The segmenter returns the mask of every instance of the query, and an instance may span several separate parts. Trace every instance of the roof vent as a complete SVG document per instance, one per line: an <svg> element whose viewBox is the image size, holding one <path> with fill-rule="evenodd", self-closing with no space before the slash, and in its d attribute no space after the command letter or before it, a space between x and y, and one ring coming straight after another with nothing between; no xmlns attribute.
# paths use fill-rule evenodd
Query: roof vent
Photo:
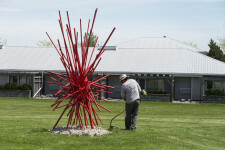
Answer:
<svg viewBox="0 0 225 150"><path fill-rule="evenodd" d="M4 48L3 47L3 45L0 45L0 49Z"/></svg>
<svg viewBox="0 0 225 150"><path fill-rule="evenodd" d="M104 49L109 50L116 50L116 46L105 46ZM100 50L102 49L102 46L101 46L97 49Z"/></svg>
<svg viewBox="0 0 225 150"><path fill-rule="evenodd" d="M166 38L166 36L162 36L165 38Z"/></svg>

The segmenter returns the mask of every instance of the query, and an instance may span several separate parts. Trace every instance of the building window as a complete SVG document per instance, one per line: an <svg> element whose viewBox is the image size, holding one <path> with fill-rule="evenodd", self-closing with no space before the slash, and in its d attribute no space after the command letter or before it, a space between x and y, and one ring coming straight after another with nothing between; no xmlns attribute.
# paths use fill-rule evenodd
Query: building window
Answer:
<svg viewBox="0 0 225 150"><path fill-rule="evenodd" d="M209 89L213 88L213 81L207 81L207 89Z"/></svg>
<svg viewBox="0 0 225 150"><path fill-rule="evenodd" d="M215 83L214 81L214 88L221 89L225 89L225 82L220 82L216 81Z"/></svg>
<svg viewBox="0 0 225 150"><path fill-rule="evenodd" d="M20 76L19 79L20 79L19 82L20 85L26 84L26 76Z"/></svg>
<svg viewBox="0 0 225 150"><path fill-rule="evenodd" d="M27 84L32 85L33 84L32 80L32 76L27 76Z"/></svg>
<svg viewBox="0 0 225 150"><path fill-rule="evenodd" d="M139 79L139 84L141 88L141 89L145 89L145 79Z"/></svg>
<svg viewBox="0 0 225 150"><path fill-rule="evenodd" d="M17 83L18 84L19 83L18 76L9 76L9 82L12 83Z"/></svg>
<svg viewBox="0 0 225 150"><path fill-rule="evenodd" d="M32 76L9 76L9 83L16 83L20 85L27 84L31 85L32 87Z"/></svg>
<svg viewBox="0 0 225 150"><path fill-rule="evenodd" d="M162 79L147 79L146 82L146 90L164 90L164 80Z"/></svg>

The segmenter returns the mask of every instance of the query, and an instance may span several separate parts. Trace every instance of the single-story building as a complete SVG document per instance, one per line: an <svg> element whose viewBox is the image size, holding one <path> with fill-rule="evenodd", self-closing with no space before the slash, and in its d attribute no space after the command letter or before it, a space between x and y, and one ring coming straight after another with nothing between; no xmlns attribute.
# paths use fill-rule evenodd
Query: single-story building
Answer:
<svg viewBox="0 0 225 150"><path fill-rule="evenodd" d="M119 75L125 73L138 81L142 89L149 91L154 90L163 90L170 95L170 100L190 99L191 100L200 100L204 94L205 89L210 88L225 88L225 63L206 56L206 51L195 48L173 39L164 36L156 38L146 37L139 38L118 44L115 46L110 46L106 47L106 50L99 65L96 70L94 76L101 74L112 74L105 80L101 82L116 87L112 90L114 94L101 95L110 98L120 98L120 90L121 84L119 81ZM34 96L42 94L54 94L61 88L56 85L48 84L51 75L45 72L45 70L56 72L65 73L65 70L60 60L57 52L54 48L50 48L9 46L3 46L0 50L0 85L10 82L21 84L27 83L32 86L32 92ZM94 51L97 52L98 48Z"/></svg>

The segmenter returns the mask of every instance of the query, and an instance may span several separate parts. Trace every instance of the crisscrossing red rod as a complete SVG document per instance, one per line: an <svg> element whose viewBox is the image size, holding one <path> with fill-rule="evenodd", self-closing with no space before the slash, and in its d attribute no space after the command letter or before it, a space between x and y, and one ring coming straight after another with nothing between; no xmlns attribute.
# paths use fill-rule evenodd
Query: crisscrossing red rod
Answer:
<svg viewBox="0 0 225 150"><path fill-rule="evenodd" d="M61 14L59 10L59 24L62 34L64 47L61 46L59 39L57 39L58 46L53 41L47 32L46 33L59 55L62 63L65 69L66 73L64 74L49 71L45 71L55 76L50 78L54 81L49 84L61 85L61 89L54 95L59 97L51 106L54 107L53 110L61 108L65 108L55 124L53 128L55 128L66 111L68 111L67 115L68 117L67 127L70 125L78 124L80 127L89 125L93 128L100 123L97 122L99 121L103 124L100 118L95 109L96 107L100 112L102 108L108 111L111 111L97 103L96 98L99 98L106 102L106 100L100 97L99 94L93 94L96 92L101 93L99 92L112 93L106 90L109 88L115 88L108 85L104 85L99 82L104 79L110 75L110 74L100 77L94 80L90 80L96 68L100 62L102 55L105 51L105 47L110 38L115 30L115 28L113 28L106 41L103 45L101 49L97 52L94 58L94 52L98 41L98 37L90 54L89 51L89 46L96 16L98 8L97 10L96 8L91 26L89 19L87 31L84 34L84 39L82 39L82 23L80 19L80 28L81 46L78 50L79 41L78 43L78 33L76 29L71 27L68 10L67 13L67 18L68 22L64 30Z"/></svg>

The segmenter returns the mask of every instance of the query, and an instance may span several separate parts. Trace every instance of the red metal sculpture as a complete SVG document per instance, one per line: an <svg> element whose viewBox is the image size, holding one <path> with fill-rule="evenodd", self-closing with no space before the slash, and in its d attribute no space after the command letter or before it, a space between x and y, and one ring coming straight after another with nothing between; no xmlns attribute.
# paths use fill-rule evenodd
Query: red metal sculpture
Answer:
<svg viewBox="0 0 225 150"><path fill-rule="evenodd" d="M113 33L115 29L114 28L104 44L101 48L98 53L94 59L93 53L95 49L97 43L98 37L96 40L95 45L92 50L91 55L88 55L89 49L90 40L97 12L96 8L94 15L92 25L89 31L90 19L89 19L87 31L84 36L84 41L82 41L82 31L81 18L80 21L80 32L81 48L79 53L78 46L78 33L75 28L71 29L68 11L67 10L67 14L68 24L66 24L66 32L64 32L60 11L59 12L59 23L61 30L64 44L65 48L63 50L58 38L58 48L54 43L47 32L46 33L49 38L57 51L60 57L60 59L65 68L66 74L63 74L47 71L46 72L50 73L58 78L58 79L51 77L54 82L49 82L50 84L54 84L62 86L61 90L60 90L54 95L59 97L50 107L54 107L53 111L56 109L64 107L64 109L62 113L53 128L55 128L62 117L67 110L68 121L67 126L72 125L79 124L80 127L87 126L89 123L92 129L98 125L98 120L103 124L94 107L94 106L101 112L100 107L110 112L111 111L96 102L95 98L99 98L105 101L107 101L99 96L99 94L94 94L93 91L111 93L107 91L107 88L113 88L112 86L104 85L99 83L99 81L109 76L110 74L103 76L103 75L91 81L91 78L96 68L101 60L101 57L105 50L104 48ZM64 100L68 100L68 103L61 104ZM63 80L67 84L64 84L59 80ZM66 38L65 33L67 36Z"/></svg>

